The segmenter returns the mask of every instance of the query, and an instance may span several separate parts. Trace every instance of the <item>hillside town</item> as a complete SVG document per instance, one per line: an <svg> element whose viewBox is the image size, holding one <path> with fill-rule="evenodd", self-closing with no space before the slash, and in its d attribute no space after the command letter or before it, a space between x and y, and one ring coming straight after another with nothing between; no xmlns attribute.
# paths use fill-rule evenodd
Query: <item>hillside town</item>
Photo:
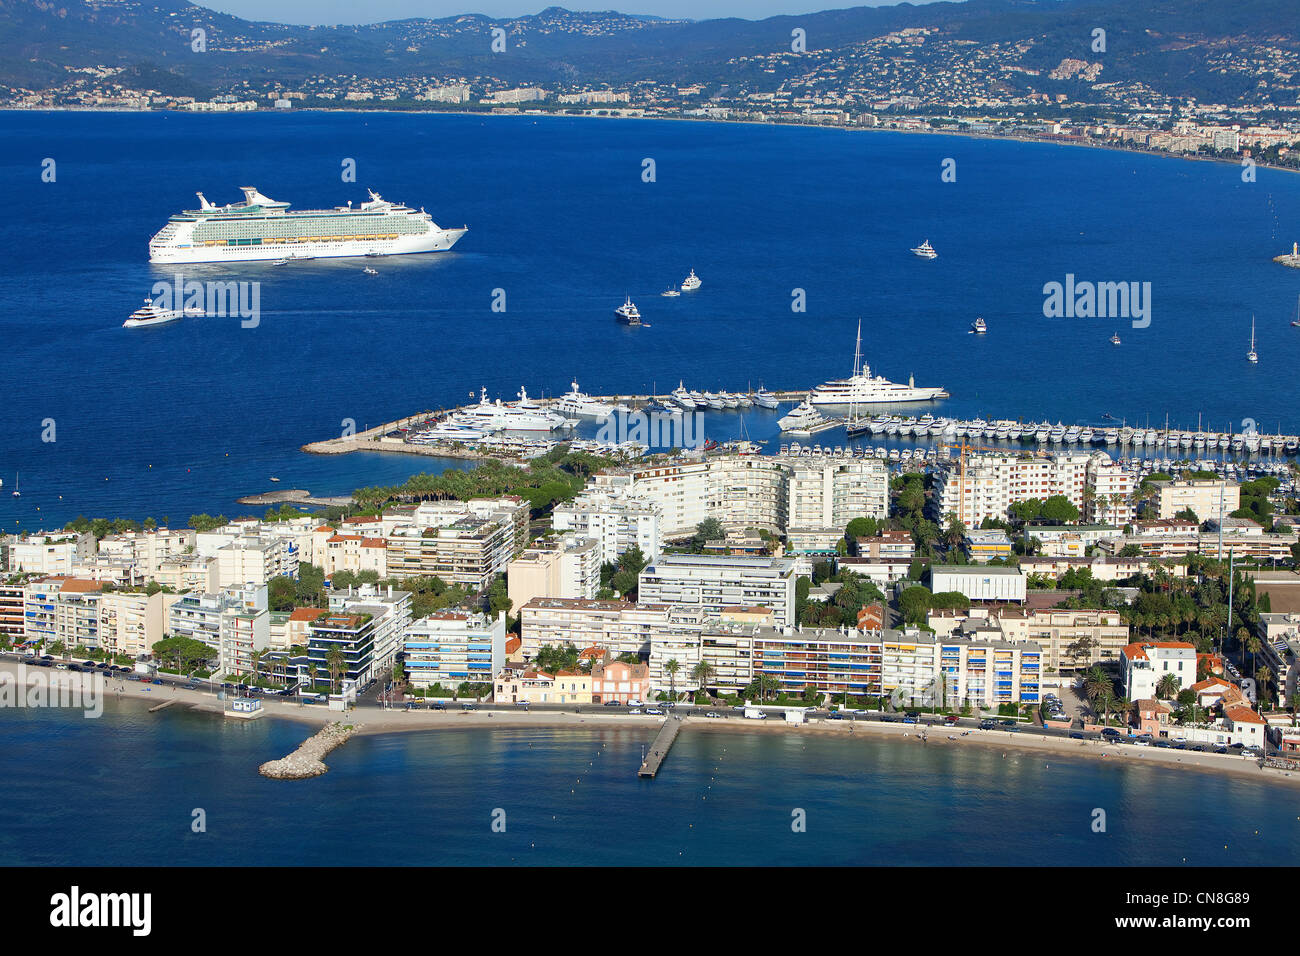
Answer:
<svg viewBox="0 0 1300 956"><path fill-rule="evenodd" d="M1167 92L1148 82L1112 79L1103 54L1064 56L1045 67L1036 39L976 44L930 27L896 29L862 42L805 51L775 50L731 57L707 78L689 76L596 82L519 81L493 74L315 75L290 83L265 77L225 81L208 97L150 88L132 69L115 64L67 67L64 80L42 88L0 87L0 109L98 109L227 112L328 109L479 112L502 114L605 116L823 125L847 128L942 132L1019 138L1227 158L1249 158L1274 165L1299 166L1300 120L1300 52L1288 44L1231 45L1208 56L1206 71L1225 87L1235 89L1249 78L1250 94L1215 101ZM269 52L280 40L231 37L213 39L215 52ZM595 31L638 30L645 26L621 21ZM565 27L579 33L590 26L574 20ZM411 38L414 50L428 38Z"/></svg>
<svg viewBox="0 0 1300 956"><path fill-rule="evenodd" d="M555 455L548 466L575 469L569 491L520 487L516 494L476 495L476 480L499 475L493 463L457 478L462 497L359 491L352 506L312 515L284 505L259 519L193 515L188 527L82 518L61 529L5 536L1 545L0 642L45 666L133 672L142 665L235 690L350 703L378 693L388 705L441 707L452 698L510 705L737 706L756 701L840 712L926 710L957 716L988 714L1012 723L1116 734L1155 746L1299 754L1300 536L1288 516L1300 514L1292 483L1273 477L1238 480L1198 469L1138 474L1102 452L976 455L915 472L828 450L818 454L686 453L586 469Z"/></svg>

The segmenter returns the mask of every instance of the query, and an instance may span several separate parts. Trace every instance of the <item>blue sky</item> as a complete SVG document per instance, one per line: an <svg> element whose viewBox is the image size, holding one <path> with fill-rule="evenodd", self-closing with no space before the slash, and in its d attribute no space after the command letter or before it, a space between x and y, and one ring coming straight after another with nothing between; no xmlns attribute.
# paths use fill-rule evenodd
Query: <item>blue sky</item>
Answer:
<svg viewBox="0 0 1300 956"><path fill-rule="evenodd" d="M552 4L574 10L618 10L622 12L676 18L706 19L722 17L757 19L783 14L795 14L859 6L890 6L898 0L848 0L838 3L833 0L609 0L593 3L528 0L368 0L363 5L354 0L207 0L202 6L248 19L300 24L368 23L413 17L437 18L467 13L479 13L495 17L507 17L535 13ZM915 5L927 0L911 0Z"/></svg>

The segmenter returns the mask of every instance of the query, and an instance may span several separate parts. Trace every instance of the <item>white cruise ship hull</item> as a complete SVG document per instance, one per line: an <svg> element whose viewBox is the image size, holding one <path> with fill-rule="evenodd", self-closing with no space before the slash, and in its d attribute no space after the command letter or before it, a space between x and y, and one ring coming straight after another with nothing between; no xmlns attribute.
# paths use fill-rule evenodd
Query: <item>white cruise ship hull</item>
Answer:
<svg viewBox="0 0 1300 956"><path fill-rule="evenodd" d="M245 246L211 246L191 244L192 226L181 223L172 235L159 242L162 232L150 244L150 263L194 263L271 261L286 258L315 258L360 257L377 254L387 256L448 251L468 230L464 228L434 228L421 235L411 235L388 239L299 241Z"/></svg>

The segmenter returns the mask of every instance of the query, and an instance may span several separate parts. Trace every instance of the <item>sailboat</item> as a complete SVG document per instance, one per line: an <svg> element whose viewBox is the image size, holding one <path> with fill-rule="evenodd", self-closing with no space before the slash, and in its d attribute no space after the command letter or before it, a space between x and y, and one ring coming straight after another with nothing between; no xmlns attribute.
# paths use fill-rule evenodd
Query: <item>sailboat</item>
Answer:
<svg viewBox="0 0 1300 956"><path fill-rule="evenodd" d="M1298 296L1297 301L1296 317L1289 323L1294 327L1300 327L1300 296Z"/></svg>
<svg viewBox="0 0 1300 956"><path fill-rule="evenodd" d="M16 471L15 476L15 486L11 496L16 497L20 497L21 493L18 488L19 481L18 478L18 474Z"/></svg>
<svg viewBox="0 0 1300 956"><path fill-rule="evenodd" d="M1252 323L1251 344L1250 349L1246 355L1248 362L1254 364L1258 362L1258 355L1255 348L1255 318L1252 314Z"/></svg>

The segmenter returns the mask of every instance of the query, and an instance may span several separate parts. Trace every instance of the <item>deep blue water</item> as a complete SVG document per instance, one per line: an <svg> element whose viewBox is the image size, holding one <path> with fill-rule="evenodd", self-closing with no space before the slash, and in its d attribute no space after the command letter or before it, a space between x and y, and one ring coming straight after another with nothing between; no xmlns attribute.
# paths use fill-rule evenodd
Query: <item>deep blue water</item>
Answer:
<svg viewBox="0 0 1300 956"><path fill-rule="evenodd" d="M345 417L362 426L459 401L484 384L495 397L562 392L574 375L592 393L667 390L681 379L694 388L805 387L849 372L858 317L871 366L889 377L948 387L943 413L1095 421L1106 413L1133 420L1240 428L1241 419L1300 432L1288 380L1300 359L1300 330L1290 328L1300 276L1269 261L1300 235L1300 176L1263 170L1247 185L1234 166L1058 146L917 135L673 122L343 114L220 116L0 113L0 202L8 212L0 229L0 324L7 384L0 424L0 474L8 491L19 472L23 497L0 494L0 529L50 527L78 514L184 518L196 511L243 513L235 497L269 489L268 475L324 495L400 479L440 463L407 456L308 457L301 443L337 434ZM156 329L122 330L121 321L171 268L147 264L147 238L201 189L212 202L234 201L242 184L305 208L363 200L365 186L429 211L440 224L471 226L452 254L382 261L379 277L361 276L362 260L243 266L237 274L191 267L190 277L260 279L262 324L247 330L235 319L196 319ZM1151 281L1152 326L1139 331L1107 319L1043 319L1041 286L1070 272L1093 281ZM651 328L625 329L611 314L626 292L636 297ZM656 295L694 267L705 281L701 292L673 300ZM752 437L773 436L776 415L746 413ZM1245 363L1251 313L1258 317L1259 366ZM711 416L713 437L736 437L737 415ZM928 237L941 257L926 263L906 251ZM940 161L957 159L957 183L940 183ZM980 340L965 333L977 313L992 329ZM358 183L340 181L343 159L357 160ZM57 160L57 182L40 182L43 158ZM807 313L790 311L792 289L806 289ZM641 182L644 157L656 159L657 182ZM40 441L45 418L55 419L57 442ZM507 293L505 314L490 311L496 288Z"/></svg>
<svg viewBox="0 0 1300 956"><path fill-rule="evenodd" d="M149 715L143 703L110 701L99 721L49 710L0 712L5 745L0 751L0 865L313 864L914 865L1284 865L1300 859L1300 824L1292 787L1201 773L1023 754L994 748L923 745L915 741L843 740L808 734L684 731L656 781L641 781L634 774L652 730L614 729L437 731L354 738L329 757L330 773L308 781L269 781L256 774L256 765L289 752L311 729L271 718L248 724L174 710ZM206 811L206 833L191 832L194 808ZM794 833L791 824L796 807L806 813L806 832ZM1092 832L1095 808L1106 810L1106 833ZM505 810L505 833L492 832L493 811Z"/></svg>

